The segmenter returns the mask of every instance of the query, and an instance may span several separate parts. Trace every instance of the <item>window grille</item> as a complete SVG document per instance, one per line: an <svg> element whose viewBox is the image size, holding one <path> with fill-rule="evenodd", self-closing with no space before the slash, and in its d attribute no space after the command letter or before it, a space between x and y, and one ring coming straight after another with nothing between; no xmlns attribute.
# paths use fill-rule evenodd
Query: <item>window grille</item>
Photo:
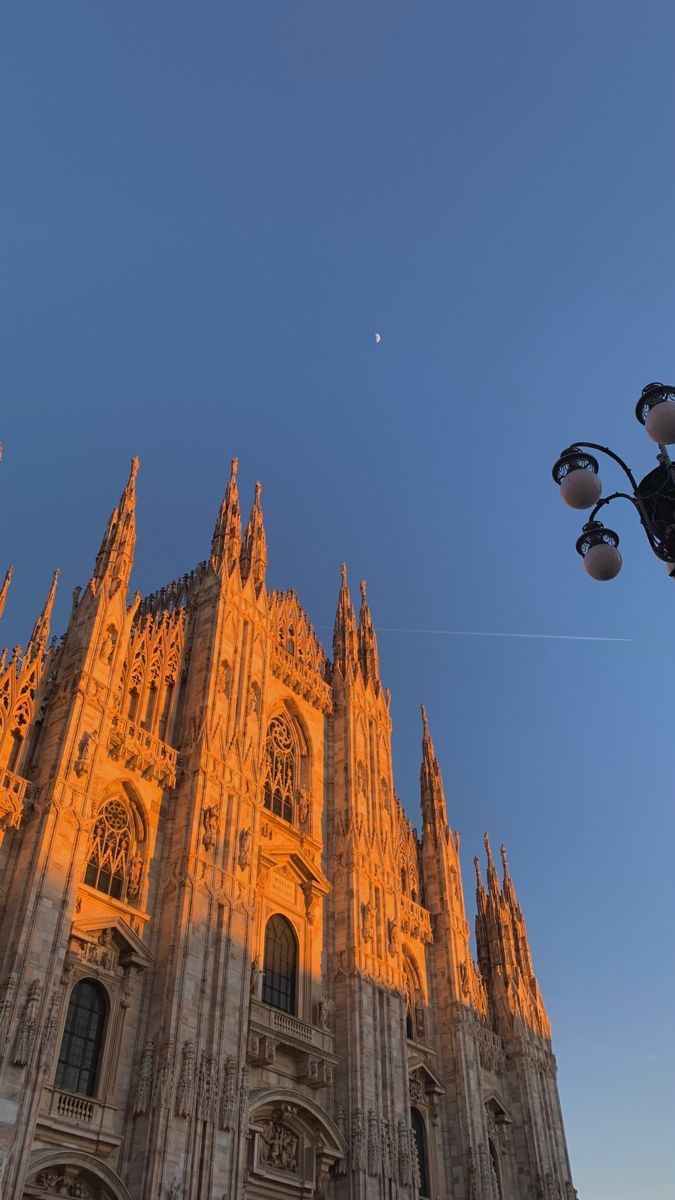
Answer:
<svg viewBox="0 0 675 1200"><path fill-rule="evenodd" d="M56 1087L86 1096L93 1096L96 1088L105 1017L105 1002L102 987L95 980L83 979L75 986L70 998L55 1080Z"/></svg>
<svg viewBox="0 0 675 1200"><path fill-rule="evenodd" d="M295 1011L295 992L297 949L295 935L289 922L280 915L274 915L267 923L265 934L265 941L262 998L263 1002L292 1015Z"/></svg>

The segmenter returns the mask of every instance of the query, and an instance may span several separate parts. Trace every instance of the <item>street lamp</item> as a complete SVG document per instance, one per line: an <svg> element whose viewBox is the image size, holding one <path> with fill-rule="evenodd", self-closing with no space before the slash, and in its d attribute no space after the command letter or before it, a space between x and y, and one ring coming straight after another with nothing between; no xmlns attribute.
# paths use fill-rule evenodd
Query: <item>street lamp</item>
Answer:
<svg viewBox="0 0 675 1200"><path fill-rule="evenodd" d="M671 460L666 447L675 444L675 387L652 382L644 388L636 407L636 417L659 447L658 464L638 485L630 469L620 456L607 447L587 442L575 442L564 451L555 463L552 473L563 500L568 506L578 510L593 509L576 543L576 548L583 560L585 570L594 579L603 581L615 578L622 566L618 535L595 518L600 510L616 498L628 500L636 510L652 550L660 560L667 563L670 576L675 578L675 463ZM603 498L598 461L588 450L605 454L619 465L630 483L631 493L615 492Z"/></svg>

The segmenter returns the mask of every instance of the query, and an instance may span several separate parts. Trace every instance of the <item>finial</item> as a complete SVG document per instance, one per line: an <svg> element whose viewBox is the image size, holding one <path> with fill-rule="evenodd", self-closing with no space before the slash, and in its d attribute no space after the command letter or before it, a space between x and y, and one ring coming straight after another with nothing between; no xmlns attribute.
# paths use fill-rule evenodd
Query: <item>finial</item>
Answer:
<svg viewBox="0 0 675 1200"><path fill-rule="evenodd" d="M347 585L347 563L342 563L340 568L341 574L341 581L343 586Z"/></svg>
<svg viewBox="0 0 675 1200"><path fill-rule="evenodd" d="M238 457L234 456L231 461L231 478L235 478L237 475L239 461Z"/></svg>
<svg viewBox="0 0 675 1200"><path fill-rule="evenodd" d="M504 843L500 847L500 853L504 871L506 875L508 872L507 853Z"/></svg>
<svg viewBox="0 0 675 1200"><path fill-rule="evenodd" d="M484 834L484 843L489 863L492 863L492 855L489 838L487 830Z"/></svg>
<svg viewBox="0 0 675 1200"><path fill-rule="evenodd" d="M427 712L425 705L421 704L420 706L424 732L428 734L429 730Z"/></svg>
<svg viewBox="0 0 675 1200"><path fill-rule="evenodd" d="M483 883L481 875L480 862L478 856L474 856L473 862L477 881L477 885L481 890L483 887Z"/></svg>
<svg viewBox="0 0 675 1200"><path fill-rule="evenodd" d="M260 498L262 490L262 485L258 480L255 484L254 497L254 505L258 505L260 501Z"/></svg>
<svg viewBox="0 0 675 1200"><path fill-rule="evenodd" d="M131 461L129 481L130 483L134 482L139 468L140 462L138 455L134 455Z"/></svg>
<svg viewBox="0 0 675 1200"><path fill-rule="evenodd" d="M367 586L365 580L360 580L360 588L362 599L363 604L367 604Z"/></svg>
<svg viewBox="0 0 675 1200"><path fill-rule="evenodd" d="M14 572L14 567L10 566L6 572L4 580L0 588L0 617L4 609L9 588Z"/></svg>

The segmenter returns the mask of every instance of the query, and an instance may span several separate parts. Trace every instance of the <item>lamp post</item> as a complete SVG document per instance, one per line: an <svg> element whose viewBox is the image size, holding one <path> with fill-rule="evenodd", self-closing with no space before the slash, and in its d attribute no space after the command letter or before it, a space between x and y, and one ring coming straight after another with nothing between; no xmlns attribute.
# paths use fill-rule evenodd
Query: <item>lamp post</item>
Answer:
<svg viewBox="0 0 675 1200"><path fill-rule="evenodd" d="M675 578L675 463L671 460L666 447L675 444L675 387L652 382L644 388L636 407L636 416L652 440L658 444L657 466L638 483L624 460L609 448L591 442L575 442L564 451L555 463L552 473L563 500L568 506L578 510L593 509L575 546L583 561L585 570L594 579L604 581L616 578L622 566L618 535L596 519L600 510L617 498L627 500L636 510L652 550L660 560L667 564L670 576ZM630 492L616 492L603 497L597 458L590 451L602 453L619 465L630 485Z"/></svg>

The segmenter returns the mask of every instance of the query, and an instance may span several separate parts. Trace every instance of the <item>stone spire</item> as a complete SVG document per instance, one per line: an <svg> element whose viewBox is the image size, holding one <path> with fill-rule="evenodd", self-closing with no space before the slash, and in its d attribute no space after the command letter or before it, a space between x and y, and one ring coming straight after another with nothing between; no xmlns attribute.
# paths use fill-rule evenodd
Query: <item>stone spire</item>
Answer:
<svg viewBox="0 0 675 1200"><path fill-rule="evenodd" d="M500 887L486 834L485 841L488 858L488 893L483 889L477 860L475 860L479 883L477 895L476 939L479 962L492 1004L493 1013L508 1024L518 1020L533 1031L550 1037L550 1026L534 972L525 924L508 868L505 847L500 847L504 873L503 887Z"/></svg>
<svg viewBox="0 0 675 1200"><path fill-rule="evenodd" d="M333 651L334 665L345 679L349 672L355 668L358 662L358 641L355 616L348 585L346 564L341 565L341 581L333 635Z"/></svg>
<svg viewBox="0 0 675 1200"><path fill-rule="evenodd" d="M39 656L45 651L49 637L51 619L58 580L60 573L59 569L55 569L53 576L53 580L42 610L36 621L27 649L27 659L31 660Z"/></svg>
<svg viewBox="0 0 675 1200"><path fill-rule="evenodd" d="M266 537L264 529L262 509L260 500L262 488L260 483L256 481L253 505L246 527L240 559L241 575L244 582L251 576L257 593L264 583L267 563Z"/></svg>
<svg viewBox="0 0 675 1200"><path fill-rule="evenodd" d="M10 566L6 572L3 582L0 588L0 617L2 616L5 606L8 592L14 571L14 567Z"/></svg>
<svg viewBox="0 0 675 1200"><path fill-rule="evenodd" d="M365 681L371 680L374 684L379 683L379 662L376 637L367 598L366 582L362 580L360 584L361 596L361 604L358 631L358 643L359 659L363 675Z"/></svg>
<svg viewBox="0 0 675 1200"><path fill-rule="evenodd" d="M136 537L135 514L135 482L140 460L135 456L131 461L131 465L129 477L118 504L111 514L96 562L92 582L92 589L95 593L100 583L106 578L125 587L128 583L132 567Z"/></svg>
<svg viewBox="0 0 675 1200"><path fill-rule="evenodd" d="M441 773L430 732L425 706L421 704L421 712L423 728L422 747L422 759L420 773L420 786L421 804L424 826L432 826L436 831L447 826L447 814Z"/></svg>
<svg viewBox="0 0 675 1200"><path fill-rule="evenodd" d="M213 533L211 552L212 562L217 572L224 568L229 575L238 561L241 553L241 520L237 481L238 458L232 458L230 476Z"/></svg>
<svg viewBox="0 0 675 1200"><path fill-rule="evenodd" d="M499 895L500 891L497 873L494 865L488 833L484 833L484 841L488 863L487 870L488 885L491 895Z"/></svg>

